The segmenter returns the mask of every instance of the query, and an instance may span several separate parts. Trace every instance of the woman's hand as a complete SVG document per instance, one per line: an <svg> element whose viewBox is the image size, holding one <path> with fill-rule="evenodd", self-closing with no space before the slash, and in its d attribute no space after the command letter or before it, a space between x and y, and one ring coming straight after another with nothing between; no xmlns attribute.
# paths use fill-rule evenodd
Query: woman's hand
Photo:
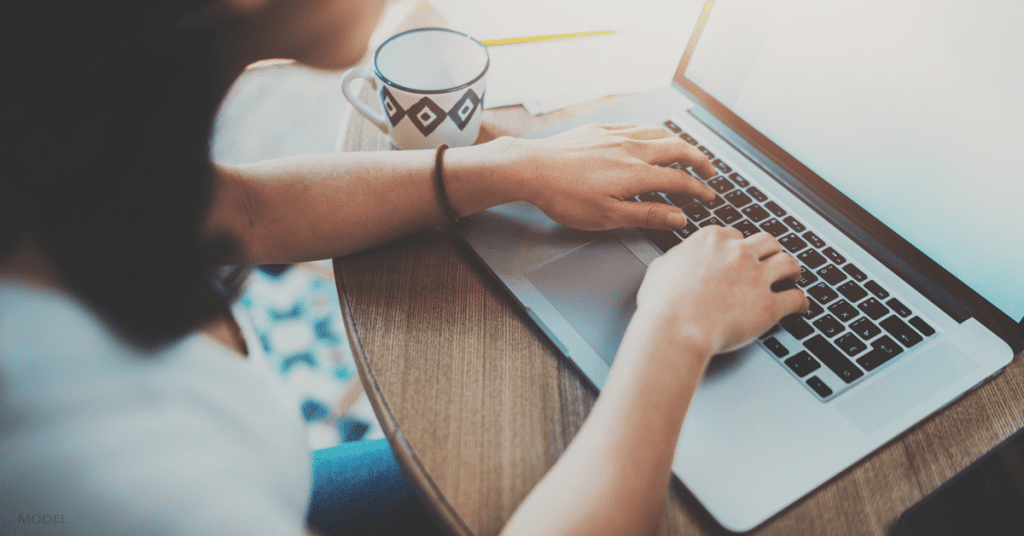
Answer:
<svg viewBox="0 0 1024 536"><path fill-rule="evenodd" d="M654 261L649 268L637 295L638 310L635 319L660 319L658 329L671 335L684 335L691 340L698 340L708 356L738 348L766 331L784 316L805 311L809 306L808 300L798 287L776 292L771 288L781 282L794 281L800 277L799 263L768 233L758 233L746 239L736 229L711 226L701 230Z"/></svg>
<svg viewBox="0 0 1024 536"><path fill-rule="evenodd" d="M703 200L711 200L715 194L710 188L684 171L664 166L677 162L708 178L717 172L706 156L694 147L659 126L638 127L630 124L587 125L540 140L516 140L515 178L509 182L518 188L518 197L531 202L556 222L579 229L594 230L631 226L661 229L681 229L687 221L681 209L661 203L633 201L634 196L650 192L681 193Z"/></svg>

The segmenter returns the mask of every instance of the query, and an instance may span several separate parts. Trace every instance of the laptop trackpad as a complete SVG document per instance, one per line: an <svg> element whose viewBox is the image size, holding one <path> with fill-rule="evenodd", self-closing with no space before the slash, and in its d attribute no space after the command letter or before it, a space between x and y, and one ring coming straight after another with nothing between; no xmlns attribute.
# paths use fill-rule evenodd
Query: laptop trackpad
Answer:
<svg viewBox="0 0 1024 536"><path fill-rule="evenodd" d="M647 267L617 239L611 236L606 236L526 270L526 277L576 330L605 362L611 365L628 323L636 308L635 297Z"/></svg>

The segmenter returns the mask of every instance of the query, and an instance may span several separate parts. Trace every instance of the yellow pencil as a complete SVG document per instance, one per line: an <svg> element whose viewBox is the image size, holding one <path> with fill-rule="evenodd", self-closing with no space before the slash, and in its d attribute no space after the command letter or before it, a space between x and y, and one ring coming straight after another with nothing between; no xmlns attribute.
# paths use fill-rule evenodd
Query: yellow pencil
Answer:
<svg viewBox="0 0 1024 536"><path fill-rule="evenodd" d="M480 42L486 46L492 46L514 44L542 41L568 39L612 34L615 30L605 30L601 31L594 31L571 33L509 38L485 40Z"/></svg>

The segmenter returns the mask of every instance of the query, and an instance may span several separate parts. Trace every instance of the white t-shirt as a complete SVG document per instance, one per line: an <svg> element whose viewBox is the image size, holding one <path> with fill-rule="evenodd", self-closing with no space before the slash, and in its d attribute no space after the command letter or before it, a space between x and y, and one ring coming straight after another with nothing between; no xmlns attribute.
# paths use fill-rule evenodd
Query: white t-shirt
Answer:
<svg viewBox="0 0 1024 536"><path fill-rule="evenodd" d="M68 296L0 279L0 534L152 535L298 535L303 529L311 491L311 461L297 405L284 394L256 344L249 343L250 357L243 359L207 337L194 334L154 353L145 353L120 339L85 304ZM247 340L256 341L243 311L235 310Z"/></svg>

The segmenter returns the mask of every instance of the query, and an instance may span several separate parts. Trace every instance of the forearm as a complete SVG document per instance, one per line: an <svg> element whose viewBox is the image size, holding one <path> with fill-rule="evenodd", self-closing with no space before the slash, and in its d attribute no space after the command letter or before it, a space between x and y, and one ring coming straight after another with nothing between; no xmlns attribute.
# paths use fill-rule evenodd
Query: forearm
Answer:
<svg viewBox="0 0 1024 536"><path fill-rule="evenodd" d="M366 249L441 223L446 219L434 185L434 151L397 151L310 155L286 158L241 166L218 166L213 205L206 228L209 234L226 233L234 238L237 248L232 260L238 263L251 264L300 261L335 257ZM444 182L453 207L462 216L515 199L511 188L500 188L511 166L501 164L511 149L507 139L479 146L449 149L444 156Z"/></svg>
<svg viewBox="0 0 1024 536"><path fill-rule="evenodd" d="M651 337L659 326L645 325L647 317L637 315L627 331L608 380L586 422L564 454L522 504L510 520L503 534L648 534L656 527L667 488L675 446L688 405L699 384L709 353L699 335L679 333L670 337Z"/></svg>
<svg viewBox="0 0 1024 536"><path fill-rule="evenodd" d="M299 261L336 257L363 250L446 221L434 181L434 151L386 151L301 156L241 166L215 166L214 195L204 229L208 237L230 236L237 248L221 261L243 264ZM448 149L443 162L444 186L453 207L460 217L509 201L529 201L558 223L579 229L596 230L631 225L662 229L680 229L686 224L683 210L667 204L633 200L635 196L654 191L683 194L709 200L715 192L684 171L664 166L679 161L712 176L714 169L702 153L661 127L633 127L623 124L580 127L539 141L505 137L477 146Z"/></svg>

